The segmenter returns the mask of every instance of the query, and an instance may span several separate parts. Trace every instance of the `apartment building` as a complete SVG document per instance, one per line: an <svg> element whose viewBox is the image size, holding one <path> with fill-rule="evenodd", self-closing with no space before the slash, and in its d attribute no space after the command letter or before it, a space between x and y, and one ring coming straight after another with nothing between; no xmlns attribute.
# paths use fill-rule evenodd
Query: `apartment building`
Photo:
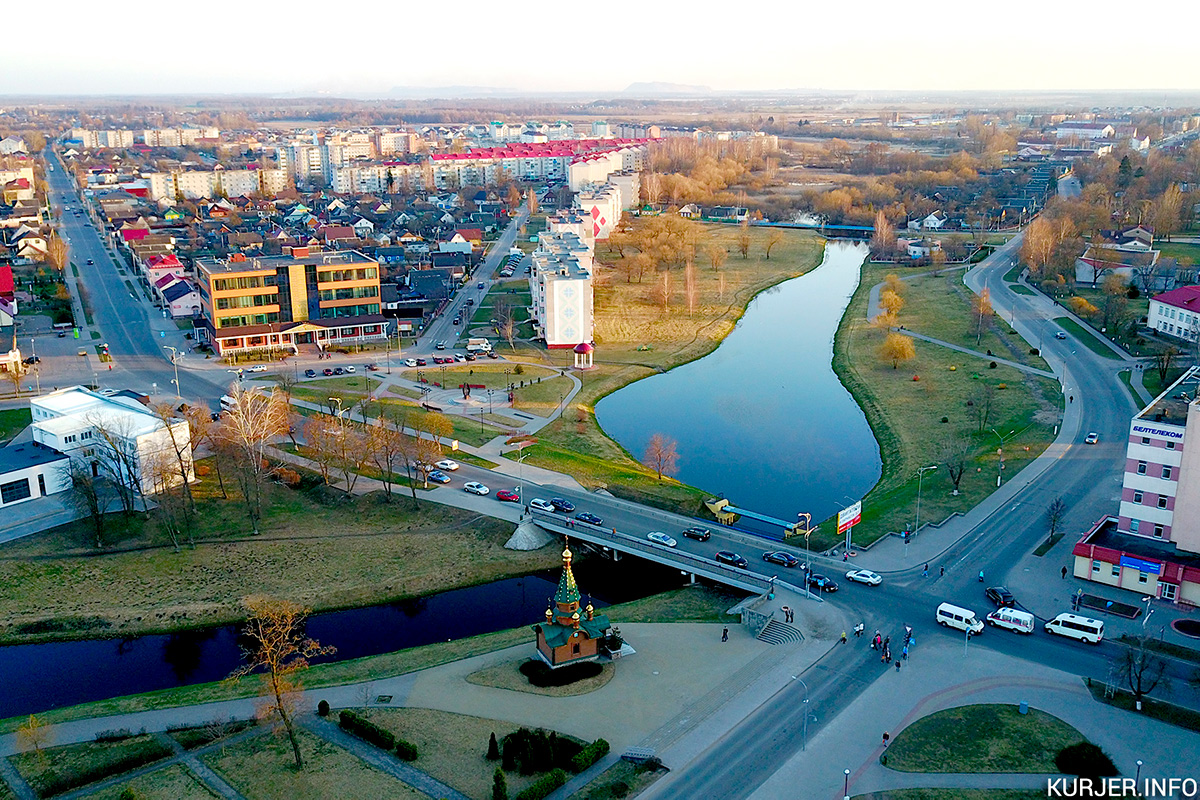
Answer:
<svg viewBox="0 0 1200 800"><path fill-rule="evenodd" d="M1118 514L1100 519L1073 549L1075 576L1176 602L1200 605L1200 446L1186 447L1192 436L1200 442L1200 367L1192 367L1173 385L1132 418L1126 449L1124 478Z"/></svg>
<svg viewBox="0 0 1200 800"><path fill-rule="evenodd" d="M192 481L189 424L185 419L171 419L167 424L131 392L100 393L78 385L54 391L31 400L32 432L35 443L64 453L76 462L90 466L93 475L101 475L127 486L137 486L143 493L152 494L162 489L161 474L157 480L152 466L157 460L176 460L176 445L186 449L185 460L188 465L188 481ZM180 478L172 478L167 485L177 484Z"/></svg>
<svg viewBox="0 0 1200 800"><path fill-rule="evenodd" d="M220 130L215 127L180 127L176 128L148 129L140 131L140 140L149 147L169 147L192 146L202 139L214 140L220 138Z"/></svg>
<svg viewBox="0 0 1200 800"><path fill-rule="evenodd" d="M73 128L70 132L68 139L80 141L84 149L115 148L128 148L133 146L135 142L135 135L133 130L100 130Z"/></svg>
<svg viewBox="0 0 1200 800"><path fill-rule="evenodd" d="M593 258L593 240L589 235L593 226L591 218L571 212L550 217L546 231L539 239L539 247L529 256L531 301L530 314L536 335L544 339L548 348L572 348L582 343L591 344L594 335Z"/></svg>
<svg viewBox="0 0 1200 800"><path fill-rule="evenodd" d="M1160 334L1190 342L1195 342L1200 334L1200 286L1183 286L1153 297L1149 302L1147 325Z"/></svg>
<svg viewBox="0 0 1200 800"><path fill-rule="evenodd" d="M604 162L610 171L644 169L647 142L643 140L586 139L580 140L510 144L499 147L477 148L465 153L435 153L430 155L434 188L452 190L468 185L492 185L503 176L524 180L545 181L568 181L571 166L578 156L599 152L615 152L620 158L619 166L615 156Z"/></svg>
<svg viewBox="0 0 1200 800"><path fill-rule="evenodd" d="M218 169L210 171L185 171L165 173L142 173L142 178L148 182L149 199L173 201L180 199L210 199L218 197L242 197L256 195L271 197L288 188L288 173L282 169L250 169L232 170Z"/></svg>
<svg viewBox="0 0 1200 800"><path fill-rule="evenodd" d="M295 246L281 256L248 258L238 253L227 259L200 259L195 263L205 327L200 335L221 355L239 353L288 351L296 353L303 345L323 349L384 340L386 330L380 306L380 274L377 262L354 250L330 252Z"/></svg>
<svg viewBox="0 0 1200 800"><path fill-rule="evenodd" d="M375 164L335 167L330 172L329 188L332 192L340 194L372 194L396 192L407 193L425 188L425 164L406 164L395 162L385 162L381 164Z"/></svg>
<svg viewBox="0 0 1200 800"><path fill-rule="evenodd" d="M590 218L593 226L592 236L598 240L606 240L618 223L623 209L622 192L615 184L607 183L603 185L593 184L581 187L575 199L575 205L581 214Z"/></svg>

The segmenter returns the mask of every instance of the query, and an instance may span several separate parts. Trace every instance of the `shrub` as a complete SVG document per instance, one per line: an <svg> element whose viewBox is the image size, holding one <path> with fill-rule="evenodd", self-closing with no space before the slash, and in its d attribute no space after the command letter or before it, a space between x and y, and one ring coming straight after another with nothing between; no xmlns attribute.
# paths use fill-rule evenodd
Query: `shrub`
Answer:
<svg viewBox="0 0 1200 800"><path fill-rule="evenodd" d="M503 770L498 766L494 772L493 777L492 800L508 800L509 797L507 788L506 777Z"/></svg>
<svg viewBox="0 0 1200 800"><path fill-rule="evenodd" d="M943 416L940 421L940 422L944 424L949 422L949 420L947 416Z"/></svg>
<svg viewBox="0 0 1200 800"><path fill-rule="evenodd" d="M493 731L490 736L486 757L489 760L495 761L500 759L500 752L496 736Z"/></svg>
<svg viewBox="0 0 1200 800"><path fill-rule="evenodd" d="M552 731L548 732L542 729L531 730L527 728L521 728L501 739L502 765L506 771L516 771L522 775L532 775L556 768L571 769L573 760L584 747L583 743L572 738L560 736Z"/></svg>
<svg viewBox="0 0 1200 800"><path fill-rule="evenodd" d="M1037 348L1030 348L1029 353L1029 355L1033 356L1037 356L1040 354L1040 350Z"/></svg>
<svg viewBox="0 0 1200 800"><path fill-rule="evenodd" d="M1099 746L1085 741L1066 746L1055 756L1055 765L1062 773L1092 778L1117 776L1119 772L1109 757Z"/></svg>
<svg viewBox="0 0 1200 800"><path fill-rule="evenodd" d="M322 717L328 717L330 713L330 707L328 701L322 700L318 702L317 711L318 715Z"/></svg>
<svg viewBox="0 0 1200 800"><path fill-rule="evenodd" d="M286 467L282 467L276 470L276 477L280 483L290 488L298 488L301 482L301 478L298 472Z"/></svg>
<svg viewBox="0 0 1200 800"><path fill-rule="evenodd" d="M564 785L568 779L567 773L561 769L554 769L537 780L516 796L516 800L542 800L558 788Z"/></svg>
<svg viewBox="0 0 1200 800"><path fill-rule="evenodd" d="M419 753L417 747L412 743L402 739L397 739L395 747L397 755L400 759L410 762L417 760Z"/></svg>
<svg viewBox="0 0 1200 800"><path fill-rule="evenodd" d="M349 733L384 750L393 750L396 746L396 740L394 734L349 710L344 710L339 713L339 726Z"/></svg>
<svg viewBox="0 0 1200 800"><path fill-rule="evenodd" d="M989 369L995 369L999 366L998 365L996 361L993 361L989 362Z"/></svg>
<svg viewBox="0 0 1200 800"><path fill-rule="evenodd" d="M519 670L528 679L530 684L541 688L566 686L581 680L597 676L602 672L603 666L595 662L584 662L555 669L552 669L543 662L531 659L521 664Z"/></svg>
<svg viewBox="0 0 1200 800"><path fill-rule="evenodd" d="M605 740L600 738L582 749L571 761L571 767L574 772L578 773L582 772L597 762L609 753L611 745Z"/></svg>
<svg viewBox="0 0 1200 800"><path fill-rule="evenodd" d="M103 753L103 757L82 765L74 764L69 772L58 772L53 766L31 780L30 784L40 798L50 797L106 778L133 770L173 754L173 750L169 746L149 737L142 739L128 739L112 745L113 749Z"/></svg>

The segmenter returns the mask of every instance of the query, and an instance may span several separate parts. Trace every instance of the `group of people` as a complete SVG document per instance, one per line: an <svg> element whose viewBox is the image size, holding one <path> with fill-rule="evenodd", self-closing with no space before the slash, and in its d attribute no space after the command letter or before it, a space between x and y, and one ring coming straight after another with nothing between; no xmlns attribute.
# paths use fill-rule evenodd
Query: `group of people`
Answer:
<svg viewBox="0 0 1200 800"><path fill-rule="evenodd" d="M909 649L915 642L911 626L905 625L902 649L900 658L893 659L890 648L890 636L885 636L877 629L871 641L871 649L880 651L880 661L886 665L894 663L897 671L901 669L902 662L908 659ZM865 630L865 626L860 623L853 628L856 638L861 636Z"/></svg>

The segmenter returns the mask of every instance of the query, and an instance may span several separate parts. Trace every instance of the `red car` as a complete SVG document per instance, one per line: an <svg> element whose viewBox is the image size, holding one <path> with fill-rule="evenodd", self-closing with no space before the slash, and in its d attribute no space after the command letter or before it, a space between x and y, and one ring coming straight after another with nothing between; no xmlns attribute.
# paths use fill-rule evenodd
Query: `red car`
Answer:
<svg viewBox="0 0 1200 800"><path fill-rule="evenodd" d="M516 491L506 490L502 490L497 492L495 496L497 500L509 502L520 502L520 496Z"/></svg>

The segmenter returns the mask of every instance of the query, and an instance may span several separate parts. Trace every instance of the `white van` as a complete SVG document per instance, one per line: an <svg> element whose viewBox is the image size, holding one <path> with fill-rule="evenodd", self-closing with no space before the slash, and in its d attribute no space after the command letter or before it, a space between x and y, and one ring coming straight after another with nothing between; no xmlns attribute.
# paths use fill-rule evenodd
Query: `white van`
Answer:
<svg viewBox="0 0 1200 800"><path fill-rule="evenodd" d="M1044 629L1048 632L1094 644L1099 644L1104 637L1104 622L1070 613L1062 613L1045 624Z"/></svg>
<svg viewBox="0 0 1200 800"><path fill-rule="evenodd" d="M230 412L236 409L237 403L233 397L228 395L223 395L220 399L220 404L222 412Z"/></svg>
<svg viewBox="0 0 1200 800"><path fill-rule="evenodd" d="M943 603L938 606L936 614L936 621L945 626L967 631L974 635L982 633L985 625L977 619L975 612L949 603Z"/></svg>
<svg viewBox="0 0 1200 800"><path fill-rule="evenodd" d="M1035 618L1032 614L1009 607L1003 607L989 614L986 618L987 624L1020 633L1031 634L1035 627Z"/></svg>

